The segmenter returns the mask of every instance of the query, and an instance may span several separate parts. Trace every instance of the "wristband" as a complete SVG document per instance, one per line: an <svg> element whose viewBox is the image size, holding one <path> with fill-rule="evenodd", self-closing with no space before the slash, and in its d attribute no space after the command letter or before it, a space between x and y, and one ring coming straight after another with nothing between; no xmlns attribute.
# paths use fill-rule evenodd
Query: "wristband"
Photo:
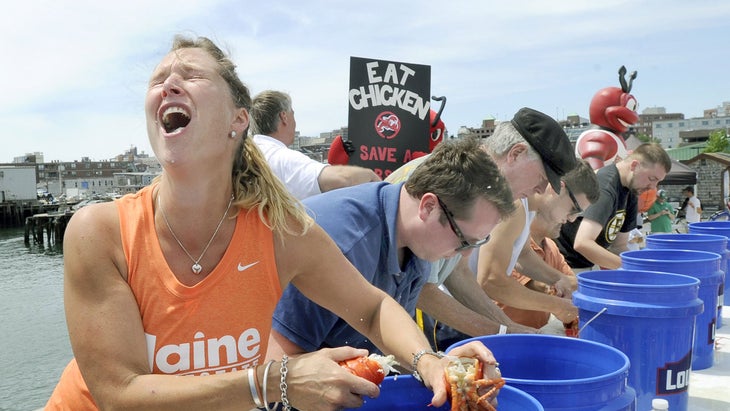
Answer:
<svg viewBox="0 0 730 411"><path fill-rule="evenodd" d="M269 403L267 397L267 383L269 371L271 367L275 360L271 360L267 362L264 370L263 381L262 392L263 390L263 398L264 406L267 411L275 411L279 403L274 403L274 407L269 407Z"/></svg>
<svg viewBox="0 0 730 411"><path fill-rule="evenodd" d="M419 362L423 355L430 355L434 356L439 359L444 358L445 354L442 352L435 352L431 350L427 350L423 349L425 350L421 350L414 354L414 357L412 362L413 374L414 378L420 382L423 382L421 377L417 370L418 361Z"/></svg>
<svg viewBox="0 0 730 411"><path fill-rule="evenodd" d="M248 376L249 386L253 400L256 406L260 408L263 407L263 404L258 391L258 385L256 379L257 379L256 374L256 367L250 367L248 370Z"/></svg>

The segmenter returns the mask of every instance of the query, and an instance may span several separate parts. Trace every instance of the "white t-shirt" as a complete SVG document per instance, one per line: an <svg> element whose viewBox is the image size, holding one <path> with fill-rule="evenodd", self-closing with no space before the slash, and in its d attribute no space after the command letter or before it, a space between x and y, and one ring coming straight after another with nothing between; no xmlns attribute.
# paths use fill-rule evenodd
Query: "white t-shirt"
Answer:
<svg viewBox="0 0 730 411"><path fill-rule="evenodd" d="M318 181L318 177L322 171L328 164L319 162L310 158L304 154L298 151L290 149L282 142L274 138L264 135L256 135L252 138L262 152L274 174L280 179L291 193L300 200L321 193Z"/></svg>
<svg viewBox="0 0 730 411"><path fill-rule="evenodd" d="M685 218L688 224L689 223L699 222L701 218L701 214L697 212L697 208L700 208L701 206L700 200L695 196L691 196L688 201L688 203L685 209Z"/></svg>

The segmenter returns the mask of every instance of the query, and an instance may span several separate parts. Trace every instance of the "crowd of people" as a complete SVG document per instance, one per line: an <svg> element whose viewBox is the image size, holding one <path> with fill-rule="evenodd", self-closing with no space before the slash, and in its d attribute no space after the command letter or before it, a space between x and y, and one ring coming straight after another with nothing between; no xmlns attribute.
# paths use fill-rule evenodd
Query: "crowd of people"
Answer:
<svg viewBox="0 0 730 411"><path fill-rule="evenodd" d="M267 408L276 401L285 409L328 410L359 407L365 397L377 397L379 386L338 366L338 362L376 352L395 356L403 372L414 372L433 393L432 404L440 407L448 398L443 374L450 357L473 357L488 365L497 361L485 345L476 341L443 354L450 343L472 336L507 333L541 333L551 316L568 326L579 316L571 300L579 270L619 267L619 253L627 249L627 234L637 226L637 198L643 191L655 189L672 165L661 145L641 144L626 157L594 171L586 160L576 157L563 128L552 117L525 106L486 139L444 140L428 154L403 165L384 181L365 167L321 164L290 148L297 127L290 95L270 89L252 97L230 58L210 39L176 36L170 49L151 74L144 105L148 137L164 172L148 187L113 202L84 207L69 221L64 242L64 301L73 356L45 407L50 410L143 409L166 410ZM687 213L701 208L690 199Z"/></svg>

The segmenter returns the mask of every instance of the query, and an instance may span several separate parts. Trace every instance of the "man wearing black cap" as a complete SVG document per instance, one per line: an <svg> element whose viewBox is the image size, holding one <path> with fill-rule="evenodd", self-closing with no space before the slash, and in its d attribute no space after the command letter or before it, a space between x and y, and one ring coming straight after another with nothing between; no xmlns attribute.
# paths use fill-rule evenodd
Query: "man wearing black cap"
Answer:
<svg viewBox="0 0 730 411"><path fill-rule="evenodd" d="M477 280L486 293L497 302L521 309L551 312L563 322L569 323L577 317L577 308L568 300L575 286L575 280L548 264L531 249L529 241L530 227L535 212L529 208L527 195L516 201L517 212L493 229L490 241L479 249L479 253L473 253L468 265L477 276ZM557 122L543 113L524 107L517 112L510 122L500 124L495 130L495 136L499 133L509 139L523 139L529 144L531 151L528 155L540 158L550 187L545 187L528 196L547 194L576 208L581 209L574 195L568 190L562 190L561 177L573 169L578 163L567 137ZM560 298L537 293L524 287L509 277L519 262L519 272L532 279L555 287ZM499 141L489 138L484 143L488 151L498 153ZM513 172L524 175L525 167L521 166ZM511 171L502 169L505 174Z"/></svg>
<svg viewBox="0 0 730 411"><path fill-rule="evenodd" d="M491 156L508 182L514 197L523 198L536 193L544 193L549 183L558 194L561 189L560 178L578 164L569 140L559 123L541 112L528 108L523 108L517 112L511 121L498 123L493 135L483 141L482 146ZM422 289L418 303L420 308L436 320L450 325L468 336L513 332L520 333L536 331L512 322L485 293L476 281L476 275L469 269L468 262L458 256L433 263L429 283ZM537 264L542 264L540 271L543 275L540 280L559 289L569 295L575 285L574 280L548 265L527 246L527 254L532 253ZM423 159L417 159L406 164L389 176L385 181L396 182L405 180ZM438 288L443 284L459 302ZM448 327L440 326L438 332L453 333ZM518 255L523 246L515 244ZM506 257L509 261L512 247ZM436 348L444 348L442 342ZM435 335L429 330L429 336Z"/></svg>
<svg viewBox="0 0 730 411"><path fill-rule="evenodd" d="M626 158L616 163L605 166L596 172L601 190L600 200L585 210L584 216L571 223L563 224L557 243L568 264L577 272L598 268L617 269L621 266L620 253L627 250L629 232L637 227L638 198L642 193L656 188L658 183L663 180L671 168L671 159L661 146L655 143L646 143L639 146Z"/></svg>

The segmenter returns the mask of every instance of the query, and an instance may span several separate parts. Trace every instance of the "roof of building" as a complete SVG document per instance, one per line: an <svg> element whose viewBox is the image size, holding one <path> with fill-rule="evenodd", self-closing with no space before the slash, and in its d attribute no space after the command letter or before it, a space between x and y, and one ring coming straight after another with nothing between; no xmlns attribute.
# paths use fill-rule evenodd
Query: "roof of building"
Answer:
<svg viewBox="0 0 730 411"><path fill-rule="evenodd" d="M699 160L705 159L717 162L726 166L730 166L730 153L716 152L714 153L702 153L685 162L685 164L691 164Z"/></svg>

